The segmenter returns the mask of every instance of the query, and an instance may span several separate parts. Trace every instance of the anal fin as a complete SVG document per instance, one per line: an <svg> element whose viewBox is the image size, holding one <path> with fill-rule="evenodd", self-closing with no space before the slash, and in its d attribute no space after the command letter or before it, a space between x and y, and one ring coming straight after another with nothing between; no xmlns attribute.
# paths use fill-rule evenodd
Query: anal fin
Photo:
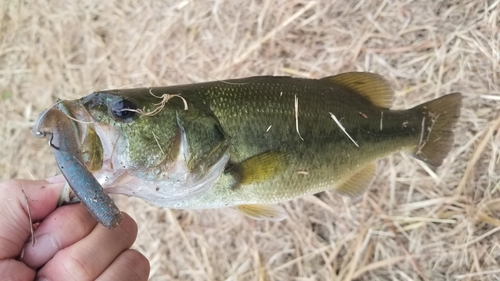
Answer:
<svg viewBox="0 0 500 281"><path fill-rule="evenodd" d="M340 183L334 188L340 195L355 198L363 195L371 184L376 173L376 167L375 163L371 163L366 166L354 174L344 181Z"/></svg>
<svg viewBox="0 0 500 281"><path fill-rule="evenodd" d="M252 204L251 204L241 205L237 206L237 209L244 214L249 217L258 220L265 220L280 221L286 218L287 214L281 206L277 205Z"/></svg>

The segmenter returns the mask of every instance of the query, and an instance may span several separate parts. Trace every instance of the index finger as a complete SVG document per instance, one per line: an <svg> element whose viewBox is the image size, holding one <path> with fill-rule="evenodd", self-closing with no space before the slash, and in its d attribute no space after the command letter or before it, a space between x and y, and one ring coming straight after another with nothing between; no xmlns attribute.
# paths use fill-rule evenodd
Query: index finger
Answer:
<svg viewBox="0 0 500 281"><path fill-rule="evenodd" d="M51 179L50 182L46 180L39 180L35 181L27 180L8 180L0 184L0 259L13 258L19 255L26 241L30 235L30 229L31 223L29 218L28 205L31 214L32 222L37 222L43 219L56 208L64 183Z"/></svg>

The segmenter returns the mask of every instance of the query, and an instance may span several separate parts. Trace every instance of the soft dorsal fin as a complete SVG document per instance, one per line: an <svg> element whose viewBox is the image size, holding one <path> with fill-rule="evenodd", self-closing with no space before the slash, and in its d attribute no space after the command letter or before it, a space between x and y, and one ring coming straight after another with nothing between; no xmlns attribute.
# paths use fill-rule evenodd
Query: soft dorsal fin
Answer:
<svg viewBox="0 0 500 281"><path fill-rule="evenodd" d="M243 205L236 206L238 210L247 216L259 220L266 220L279 221L284 219L287 217L287 213L285 211L281 206L277 205L252 204L251 204L247 204Z"/></svg>
<svg viewBox="0 0 500 281"><path fill-rule="evenodd" d="M363 195L371 184L376 173L376 166L374 163L370 163L355 174L352 175L343 182L340 183L333 189L343 196L347 196L353 198L359 197L359 196Z"/></svg>
<svg viewBox="0 0 500 281"><path fill-rule="evenodd" d="M341 74L327 77L320 79L320 80L335 84L358 94L369 100L373 105L385 108L389 108L392 104L394 93L394 91L390 83L380 75L374 73L364 72L350 72Z"/></svg>

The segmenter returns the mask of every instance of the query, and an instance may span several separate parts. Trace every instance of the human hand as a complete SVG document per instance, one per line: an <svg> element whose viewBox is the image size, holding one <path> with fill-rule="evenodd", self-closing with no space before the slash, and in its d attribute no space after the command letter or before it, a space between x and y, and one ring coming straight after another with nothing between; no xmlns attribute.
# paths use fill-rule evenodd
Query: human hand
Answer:
<svg viewBox="0 0 500 281"><path fill-rule="evenodd" d="M141 253L130 249L137 236L137 225L131 217L124 213L124 219L119 226L111 230L105 228L97 222L81 204L63 206L56 209L57 203L65 181L61 176L49 179L36 181L20 180L12 180L0 183L0 280L68 280L147 280L150 268L148 260ZM25 193L28 200L33 223L39 222L34 230L35 246L31 242L29 213Z"/></svg>

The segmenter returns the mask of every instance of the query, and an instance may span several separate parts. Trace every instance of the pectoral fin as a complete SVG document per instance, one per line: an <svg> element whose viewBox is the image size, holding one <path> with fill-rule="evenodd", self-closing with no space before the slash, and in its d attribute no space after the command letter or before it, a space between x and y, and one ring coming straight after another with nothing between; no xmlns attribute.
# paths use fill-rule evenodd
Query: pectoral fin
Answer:
<svg viewBox="0 0 500 281"><path fill-rule="evenodd" d="M335 188L336 191L343 196L347 196L353 198L359 197L359 196L363 195L371 184L375 175L376 171L376 165L373 163L371 163L344 181L338 184Z"/></svg>
<svg viewBox="0 0 500 281"><path fill-rule="evenodd" d="M236 180L237 184L234 188L240 185L249 184L265 181L283 172L287 166L285 153L277 151L270 151L249 158L238 164L230 168L228 172L232 174Z"/></svg>
<svg viewBox="0 0 500 281"><path fill-rule="evenodd" d="M287 214L281 206L275 205L251 204L247 204L245 205L241 205L237 206L237 209L244 214L249 217L258 220L265 220L280 221L286 218Z"/></svg>

